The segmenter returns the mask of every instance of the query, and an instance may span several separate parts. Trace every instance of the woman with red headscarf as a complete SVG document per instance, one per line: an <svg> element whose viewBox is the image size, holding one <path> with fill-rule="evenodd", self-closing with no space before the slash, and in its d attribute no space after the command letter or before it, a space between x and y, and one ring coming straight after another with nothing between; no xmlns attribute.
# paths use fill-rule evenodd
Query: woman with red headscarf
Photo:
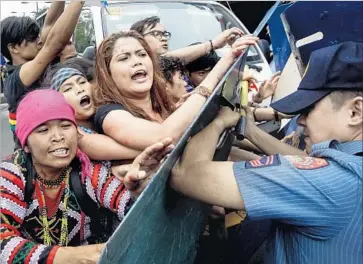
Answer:
<svg viewBox="0 0 363 264"><path fill-rule="evenodd" d="M125 212L131 201L137 197L145 186L145 179L149 178L149 171L134 174L134 169L146 164L151 171L153 166L159 161L152 157L164 155L170 148L171 139L167 139L148 148L137 157L124 178L115 177L108 162L92 163L85 154L78 149L78 136L75 118L73 109L59 92L52 90L36 90L28 94L18 105L16 134L20 141L22 148L18 150L7 160L1 163L0 179L1 239L1 263L74 263L80 261L87 261L96 262L103 248L103 244L89 245L87 244L106 242L95 235L103 231L103 226L99 217L86 214L81 202L75 191L77 179L85 194L94 205L94 211L99 211L98 207L107 208L116 215L120 221L124 218Z"/></svg>

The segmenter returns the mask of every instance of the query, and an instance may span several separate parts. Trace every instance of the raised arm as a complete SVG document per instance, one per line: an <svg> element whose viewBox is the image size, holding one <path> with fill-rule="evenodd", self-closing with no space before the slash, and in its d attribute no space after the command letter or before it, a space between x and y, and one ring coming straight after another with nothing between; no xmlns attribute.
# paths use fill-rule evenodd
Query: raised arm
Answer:
<svg viewBox="0 0 363 264"><path fill-rule="evenodd" d="M42 44L44 44L47 38L50 31L62 13L63 13L65 5L65 1L53 1L50 7L47 11L46 18L45 16L44 24L42 27L40 35L40 40Z"/></svg>
<svg viewBox="0 0 363 264"><path fill-rule="evenodd" d="M211 42L209 41L199 44L190 46L172 51L163 54L163 56L168 56L177 57L185 61L186 65L187 64L209 53L213 49L218 49L223 47L231 40L236 36L240 36L243 34L241 30L237 28L232 28L222 32L218 37Z"/></svg>
<svg viewBox="0 0 363 264"><path fill-rule="evenodd" d="M170 137L173 139L173 143L177 143L187 128L199 112L206 100L204 96L196 93L190 96L182 106L180 107L161 124L134 117L129 113L123 110L116 110L109 112L102 122L103 132L123 145L140 150L144 149L148 146L165 138ZM217 64L200 85L208 88L210 93L213 91L222 77L235 60L247 46L255 43L254 39L246 38L242 41L224 56L220 60Z"/></svg>
<svg viewBox="0 0 363 264"><path fill-rule="evenodd" d="M37 80L44 72L46 68L53 60L64 48L67 44L72 35L78 20L81 10L83 6L84 2L72 1L67 7L55 24L51 30L42 48L37 55L33 60L26 63L21 67L19 75L21 80L25 86L29 86Z"/></svg>

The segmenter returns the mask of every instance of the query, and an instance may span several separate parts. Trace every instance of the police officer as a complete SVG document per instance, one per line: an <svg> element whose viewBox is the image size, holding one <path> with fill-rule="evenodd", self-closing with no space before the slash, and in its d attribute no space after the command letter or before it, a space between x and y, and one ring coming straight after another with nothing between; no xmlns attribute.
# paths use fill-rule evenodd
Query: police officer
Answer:
<svg viewBox="0 0 363 264"><path fill-rule="evenodd" d="M219 136L225 129L236 125L239 115L224 107L220 114L208 127L192 138L186 147L181 159L172 171L171 186L186 195L213 205L240 210L245 210L249 219L254 220L272 219L272 227L268 238L265 259L265 263L355 263L362 263L362 197L363 89L363 54L362 43L345 42L317 50L312 53L306 72L297 91L273 104L273 109L288 114L300 114L297 123L304 128L305 140L309 156L276 155L264 156L258 160L235 162L214 162L212 159ZM258 140L257 128L251 121L251 114L247 107L249 117L246 134L251 141Z"/></svg>

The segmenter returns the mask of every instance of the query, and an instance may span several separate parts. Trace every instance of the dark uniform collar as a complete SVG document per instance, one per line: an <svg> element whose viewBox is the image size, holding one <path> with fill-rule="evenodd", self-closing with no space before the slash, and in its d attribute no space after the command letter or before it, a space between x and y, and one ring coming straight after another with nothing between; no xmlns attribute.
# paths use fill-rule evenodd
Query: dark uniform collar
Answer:
<svg viewBox="0 0 363 264"><path fill-rule="evenodd" d="M343 143L341 143L336 140L332 140L324 142L318 144L314 144L312 147L313 152L319 150L330 148L332 148L348 154L360 156L363 156L363 141L361 140L352 141Z"/></svg>

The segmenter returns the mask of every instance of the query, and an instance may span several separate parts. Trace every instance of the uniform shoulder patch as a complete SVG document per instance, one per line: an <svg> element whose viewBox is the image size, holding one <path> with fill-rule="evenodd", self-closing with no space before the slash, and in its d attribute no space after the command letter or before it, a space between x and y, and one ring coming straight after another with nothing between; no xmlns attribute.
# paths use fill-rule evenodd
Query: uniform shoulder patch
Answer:
<svg viewBox="0 0 363 264"><path fill-rule="evenodd" d="M327 160L322 158L308 157L306 157L289 155L287 156L283 156L296 168L302 170L312 170L322 168L328 166L329 164Z"/></svg>
<svg viewBox="0 0 363 264"><path fill-rule="evenodd" d="M273 166L277 166L281 164L280 160L278 155L272 155L270 156L265 156L258 160L246 161L245 166L246 169L253 168L259 168Z"/></svg>

